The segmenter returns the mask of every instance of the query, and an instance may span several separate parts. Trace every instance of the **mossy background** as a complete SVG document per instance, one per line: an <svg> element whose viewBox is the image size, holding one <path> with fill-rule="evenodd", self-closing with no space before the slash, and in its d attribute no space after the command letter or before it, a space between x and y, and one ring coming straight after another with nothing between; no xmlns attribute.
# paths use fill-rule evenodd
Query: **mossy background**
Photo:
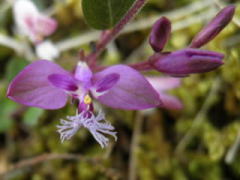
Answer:
<svg viewBox="0 0 240 180"><path fill-rule="evenodd" d="M28 179L37 180L54 179L59 180L78 179L88 180L95 179L99 180L112 179L129 179L129 175L135 169L137 179L146 180L186 180L190 179L197 180L229 180L240 179L240 148L234 153L231 162L226 161L226 157L232 147L238 145L237 138L240 134L240 28L231 22L219 36L202 48L225 53L224 65L216 71L199 75L192 75L182 80L182 85L171 92L182 100L184 107L181 111L173 111L162 109L157 109L150 111L137 112L116 110L101 106L105 111L107 119L115 126L118 133L118 142L112 142L108 148L102 149L92 137L88 131L81 129L71 140L61 144L56 128L60 119L75 112L75 107L70 104L62 109L54 111L47 111L35 108L24 107L6 98L6 92L8 84L19 71L29 63L29 59L25 53L17 53L13 50L0 44L0 174L5 174L0 179L10 179L23 180ZM144 23L147 24L151 18L163 14L173 20L174 29L172 36L165 49L167 51L176 50L188 46L194 36L210 19L219 10L214 2L204 7L207 1L203 0L150 0L134 21L145 19ZM54 11L53 16L58 20L59 26L56 32L49 38L56 43L66 39L84 35L91 30L85 23L82 14L80 0L33 0L40 9ZM150 29L150 25L146 28L140 28L119 36L114 43L110 44L99 60L102 64L111 64L144 61L152 52L147 42ZM0 1L0 33L8 36L20 42L25 41L33 51L33 46L27 41L15 34L11 7L6 7L7 1ZM62 52L56 63L60 64L67 69L71 69L78 60L78 54L80 47L90 53L89 42L78 47ZM45 160L18 168L14 165L27 159L33 159L40 156ZM235 17L240 22L240 3L236 0L223 1L227 4L233 3L237 7ZM196 2L204 8L192 12L185 8ZM198 23L190 23L189 18L202 16ZM59 158L45 158L54 154ZM63 157L67 155L78 155L71 158ZM206 13L210 10L214 11L211 16ZM128 167L132 164L133 168Z"/></svg>

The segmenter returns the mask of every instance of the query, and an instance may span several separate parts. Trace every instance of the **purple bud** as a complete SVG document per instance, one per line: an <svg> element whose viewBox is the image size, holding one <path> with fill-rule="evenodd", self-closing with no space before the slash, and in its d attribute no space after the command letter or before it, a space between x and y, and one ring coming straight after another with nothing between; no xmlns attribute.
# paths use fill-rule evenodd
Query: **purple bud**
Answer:
<svg viewBox="0 0 240 180"><path fill-rule="evenodd" d="M151 34L150 35L149 42L152 48L155 52L161 52L168 40L170 36L171 30L171 22L165 17L161 17L160 19L156 21L152 28Z"/></svg>
<svg viewBox="0 0 240 180"><path fill-rule="evenodd" d="M173 76L176 76L181 77L186 76L192 73L201 73L208 72L215 69L224 63L222 60L224 57L224 55L220 53L204 50L194 49L189 48L181 50L170 53L157 53L151 57L150 58L150 62L157 71L163 72Z"/></svg>
<svg viewBox="0 0 240 180"><path fill-rule="evenodd" d="M193 48L199 48L204 45L206 44L217 36L228 24L231 20L234 14L235 10L235 6L231 5L223 9L207 24L195 37L192 41L190 47Z"/></svg>

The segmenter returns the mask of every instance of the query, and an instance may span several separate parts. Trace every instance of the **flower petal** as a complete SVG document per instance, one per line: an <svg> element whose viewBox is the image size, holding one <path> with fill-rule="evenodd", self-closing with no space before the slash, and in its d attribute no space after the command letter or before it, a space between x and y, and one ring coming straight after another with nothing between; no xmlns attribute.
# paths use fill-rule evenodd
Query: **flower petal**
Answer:
<svg viewBox="0 0 240 180"><path fill-rule="evenodd" d="M155 76L156 77L147 77L147 79L154 88L159 94L159 95L161 98L163 104L162 106L167 109L181 109L183 106L181 102L175 97L164 93L164 91L172 89L177 87L180 85L181 81L179 78L163 77L159 77Z"/></svg>
<svg viewBox="0 0 240 180"><path fill-rule="evenodd" d="M66 74L64 75L70 74L59 66L49 61L45 60L40 60L34 62L23 69L15 78L8 87L8 91L7 96L11 99L17 102L28 106L32 106L41 108L46 109L57 109L62 107L66 104L67 98L67 94L62 90L53 86L48 80L48 76L53 73L62 74Z"/></svg>
<svg viewBox="0 0 240 180"><path fill-rule="evenodd" d="M163 107L167 109L171 109L178 110L183 108L183 106L180 100L173 96L165 94L166 93L161 93L160 91L159 95L161 96L161 99L163 103Z"/></svg>
<svg viewBox="0 0 240 180"><path fill-rule="evenodd" d="M102 79L98 82L96 82L96 92L100 93L108 90L112 88L118 81L120 77L120 75L116 73L111 73L113 74L109 74L107 75Z"/></svg>
<svg viewBox="0 0 240 180"><path fill-rule="evenodd" d="M39 15L38 9L36 7L31 1L25 0L17 0L19 1L15 1L14 4L13 8L14 18L18 27L21 32L26 34L27 36L29 32L29 20L30 20L34 19L29 17L34 17Z"/></svg>
<svg viewBox="0 0 240 180"><path fill-rule="evenodd" d="M48 80L49 80L51 84L58 88L69 91L76 91L78 88L76 80L70 75L60 74L52 74L48 76Z"/></svg>
<svg viewBox="0 0 240 180"><path fill-rule="evenodd" d="M181 81L179 78L165 77L160 77L154 76L156 77L147 77L147 79L154 88L155 89L158 91L163 91L172 89L178 87L180 85Z"/></svg>
<svg viewBox="0 0 240 180"><path fill-rule="evenodd" d="M95 74L93 80L95 83L109 74L116 73L120 75L120 79L108 92L101 96L96 97L101 103L114 108L133 110L138 110L150 108L158 106L161 104L160 98L157 92L153 88L147 80L137 71L127 66L123 65L115 65Z"/></svg>
<svg viewBox="0 0 240 180"><path fill-rule="evenodd" d="M36 32L41 35L46 36L48 36L55 32L56 29L58 24L57 25L57 21L52 18L48 17L44 15L40 15L36 17L35 24L35 32Z"/></svg>
<svg viewBox="0 0 240 180"><path fill-rule="evenodd" d="M93 74L91 70L85 62L79 62L75 70L74 76L77 80L81 81L81 82L86 89L88 89L91 85L91 81Z"/></svg>

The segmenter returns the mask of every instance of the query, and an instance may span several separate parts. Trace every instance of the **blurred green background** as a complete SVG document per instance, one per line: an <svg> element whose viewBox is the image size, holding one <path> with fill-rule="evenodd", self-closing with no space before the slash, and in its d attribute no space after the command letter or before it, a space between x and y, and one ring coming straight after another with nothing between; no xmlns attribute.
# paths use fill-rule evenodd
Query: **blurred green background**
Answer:
<svg viewBox="0 0 240 180"><path fill-rule="evenodd" d="M173 111L162 109L138 112L132 111L123 111L102 107L106 114L106 118L115 126L118 133L118 142L111 141L110 146L102 150L87 130L82 129L69 141L61 143L56 128L60 119L75 112L75 107L71 105L57 111L48 111L35 108L24 107L6 98L6 92L8 84L20 70L36 58L34 47L29 41L15 33L14 22L12 14L11 1L0 0L0 7L0 144L0 179L33 180L43 180L47 179L60 180L76 179L91 180L119 179L164 180L229 180L240 179L240 67L240 27L232 22L216 39L202 48L225 53L224 65L216 71L199 75L195 75L182 79L182 86L170 92L180 98L184 105L183 110ZM173 22L173 32L165 50L168 51L180 49L188 46L194 36L219 10L219 1L209 0L150 0L135 19L114 42L110 44L99 60L103 64L107 65L119 63L139 62L144 60L153 53L147 42L151 26L155 20L163 15L167 16ZM56 32L50 38L61 51L61 56L55 62L70 70L77 62L80 48L88 52L92 51L89 44L98 39L99 33L88 27L84 21L81 9L81 0L34 0L38 8L57 19L59 26ZM1 42L1 36L7 36L16 42L20 50L11 48ZM240 21L240 2L236 0L222 1L223 6L231 3L237 6L235 20Z"/></svg>

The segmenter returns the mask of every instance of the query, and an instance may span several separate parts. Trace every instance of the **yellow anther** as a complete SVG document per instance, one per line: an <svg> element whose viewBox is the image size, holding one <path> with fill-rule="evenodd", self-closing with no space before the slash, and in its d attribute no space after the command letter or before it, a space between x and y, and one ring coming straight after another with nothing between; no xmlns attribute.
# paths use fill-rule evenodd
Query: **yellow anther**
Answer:
<svg viewBox="0 0 240 180"><path fill-rule="evenodd" d="M92 102L92 100L90 96L88 95L87 94L84 98L84 103L87 104L91 104Z"/></svg>

